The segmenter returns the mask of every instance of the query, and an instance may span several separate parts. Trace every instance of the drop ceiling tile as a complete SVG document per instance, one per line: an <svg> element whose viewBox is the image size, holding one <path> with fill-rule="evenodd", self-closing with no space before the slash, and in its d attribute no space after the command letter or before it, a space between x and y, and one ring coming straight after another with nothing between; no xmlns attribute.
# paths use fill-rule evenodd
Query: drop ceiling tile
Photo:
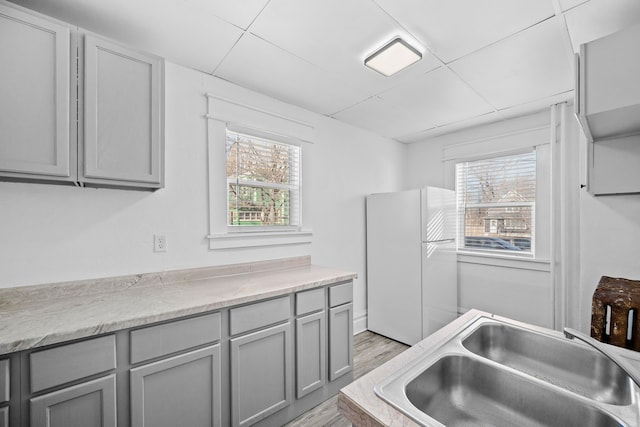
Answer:
<svg viewBox="0 0 640 427"><path fill-rule="evenodd" d="M424 74L418 78L380 94L380 98L394 106L411 111L426 123L440 126L469 118L476 115L481 115L493 111L492 107L479 96L467 85L446 67L441 68ZM426 130L429 126L422 126Z"/></svg>
<svg viewBox="0 0 640 427"><path fill-rule="evenodd" d="M239 1L217 0L186 0L187 4L191 4L199 10L209 14L217 16L241 28L246 30L262 10L269 0L245 0Z"/></svg>
<svg viewBox="0 0 640 427"><path fill-rule="evenodd" d="M271 0L267 6L250 28L251 32L327 71L337 74L351 85L366 91L371 95L382 91L439 66L440 62L427 53L424 48L396 22L370 0L334 0L312 1L288 0ZM401 36L423 54L423 59L395 75L387 78L363 65L365 58L397 36Z"/></svg>
<svg viewBox="0 0 640 427"><path fill-rule="evenodd" d="M570 90L568 91L547 97L508 108L499 111L500 114L506 119L514 118L534 113L539 111L548 110L551 105L572 101L574 97L574 90Z"/></svg>
<svg viewBox="0 0 640 427"><path fill-rule="evenodd" d="M58 0L54 2L44 2L37 0L15 0L16 3L115 40L132 47L164 57L173 62L206 72L212 72L229 50L243 33L239 28L212 15L204 14L176 0L109 0Z"/></svg>
<svg viewBox="0 0 640 427"><path fill-rule="evenodd" d="M391 104L377 97L372 97L364 101L337 113L331 116L339 120L362 128L371 130L383 136L391 138L409 133L417 132L436 126L426 118L420 116L419 112Z"/></svg>
<svg viewBox="0 0 640 427"><path fill-rule="evenodd" d="M374 0L423 43L427 44L441 60L447 63L531 26L554 15L552 0L426 0Z"/></svg>
<svg viewBox="0 0 640 427"><path fill-rule="evenodd" d="M450 64L451 69L456 73L496 108L503 109L573 89L572 58L568 44L564 42L563 26L555 17L465 57Z"/></svg>
<svg viewBox="0 0 640 427"><path fill-rule="evenodd" d="M640 1L636 0L591 0L566 13L565 16L573 48L575 52L579 52L580 45L608 35L634 25L640 24Z"/></svg>
<svg viewBox="0 0 640 427"><path fill-rule="evenodd" d="M235 46L216 71L215 75L247 88L257 91L272 97L307 109L322 114L328 114L341 110L366 98L365 94L355 90L334 76L303 60L247 32Z"/></svg>
<svg viewBox="0 0 640 427"><path fill-rule="evenodd" d="M458 131L464 129L476 126L484 125L504 120L503 116L497 112L492 112L485 114L442 126L429 129L416 133L401 136L394 139L404 143L411 143L423 141L430 138Z"/></svg>
<svg viewBox="0 0 640 427"><path fill-rule="evenodd" d="M583 3L590 0L559 0L560 5L562 11L566 11Z"/></svg>

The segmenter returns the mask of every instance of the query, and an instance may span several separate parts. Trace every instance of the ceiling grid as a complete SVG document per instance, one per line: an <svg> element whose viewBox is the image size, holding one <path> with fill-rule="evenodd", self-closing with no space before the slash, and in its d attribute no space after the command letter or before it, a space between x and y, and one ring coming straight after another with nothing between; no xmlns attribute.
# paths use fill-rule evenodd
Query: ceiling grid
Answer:
<svg viewBox="0 0 640 427"><path fill-rule="evenodd" d="M581 44L640 23L640 2L635 0L425 0L205 0L51 0L10 0L17 4L74 24L126 44L164 57L169 61L208 73L249 89L402 142L409 143L484 123L494 122L546 109L549 105L573 99L574 56ZM422 60L387 78L364 66L364 58L396 37L401 37L421 52Z"/></svg>

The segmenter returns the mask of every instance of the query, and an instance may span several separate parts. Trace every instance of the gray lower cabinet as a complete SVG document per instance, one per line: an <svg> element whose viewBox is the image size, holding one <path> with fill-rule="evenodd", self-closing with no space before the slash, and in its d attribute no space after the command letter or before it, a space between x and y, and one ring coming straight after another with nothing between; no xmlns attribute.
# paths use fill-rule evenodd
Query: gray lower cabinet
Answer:
<svg viewBox="0 0 640 427"><path fill-rule="evenodd" d="M0 405L10 400L10 359L2 359L0 362Z"/></svg>
<svg viewBox="0 0 640 427"><path fill-rule="evenodd" d="M329 380L333 381L345 374L352 371L353 367L353 307L352 303L348 303L329 309Z"/></svg>
<svg viewBox="0 0 640 427"><path fill-rule="evenodd" d="M2 356L0 360L0 427L158 427L244 427L252 425L266 427L283 425L335 394L352 380L353 340L352 283L344 282L188 317L145 325L108 334Z"/></svg>
<svg viewBox="0 0 640 427"><path fill-rule="evenodd" d="M108 376L52 392L30 399L30 427L116 427L116 396L115 392L116 382L115 373Z"/></svg>
<svg viewBox="0 0 640 427"><path fill-rule="evenodd" d="M147 364L130 370L131 406L131 427L174 427L178 426L201 427L221 427L221 360L220 343L163 360Z"/></svg>
<svg viewBox="0 0 640 427"><path fill-rule="evenodd" d="M3 407L1 408L0 409L0 427L9 427L9 407Z"/></svg>
<svg viewBox="0 0 640 427"><path fill-rule="evenodd" d="M326 312L322 311L296 319L296 397L299 399L313 391L322 387L326 382Z"/></svg>
<svg viewBox="0 0 640 427"><path fill-rule="evenodd" d="M232 426L249 426L286 407L290 404L292 399L291 384L292 371L291 354L291 322L285 323L235 338L230 341L231 358L230 362L231 376L231 394Z"/></svg>

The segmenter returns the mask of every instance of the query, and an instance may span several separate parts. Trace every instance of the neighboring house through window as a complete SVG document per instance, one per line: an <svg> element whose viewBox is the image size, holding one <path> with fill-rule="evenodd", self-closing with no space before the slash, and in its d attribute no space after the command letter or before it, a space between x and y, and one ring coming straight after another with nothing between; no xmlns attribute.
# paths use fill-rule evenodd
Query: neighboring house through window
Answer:
<svg viewBox="0 0 640 427"><path fill-rule="evenodd" d="M456 164L456 189L458 197L459 233L460 231L459 248L471 250L490 250L509 251L515 254L531 254L535 238L536 174L536 151L532 150L525 153L464 162Z"/></svg>

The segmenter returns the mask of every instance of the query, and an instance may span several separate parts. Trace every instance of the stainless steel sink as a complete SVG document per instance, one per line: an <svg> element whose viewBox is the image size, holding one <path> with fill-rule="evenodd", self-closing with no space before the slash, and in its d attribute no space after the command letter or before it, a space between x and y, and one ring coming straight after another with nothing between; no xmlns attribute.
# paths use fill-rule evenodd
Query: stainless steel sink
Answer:
<svg viewBox="0 0 640 427"><path fill-rule="evenodd" d="M496 318L482 315L454 331L433 348L425 349L425 354L375 387L376 394L420 424L430 426L640 426L639 407L639 390L624 371L592 348L579 342L566 339L558 332L501 318Z"/></svg>
<svg viewBox="0 0 640 427"><path fill-rule="evenodd" d="M554 389L548 389L536 382L526 380L513 373L469 357L456 355L443 357L407 384L406 389L407 398L414 406L446 426L547 426L551 425L569 427L597 427L620 426L620 422L612 416L580 400L571 398Z"/></svg>
<svg viewBox="0 0 640 427"><path fill-rule="evenodd" d="M626 373L602 354L592 351L586 351L584 346L570 340L542 334L504 324L493 323L480 326L462 341L464 347L475 354L534 376L597 401L619 405L628 405L632 403L632 388Z"/></svg>

